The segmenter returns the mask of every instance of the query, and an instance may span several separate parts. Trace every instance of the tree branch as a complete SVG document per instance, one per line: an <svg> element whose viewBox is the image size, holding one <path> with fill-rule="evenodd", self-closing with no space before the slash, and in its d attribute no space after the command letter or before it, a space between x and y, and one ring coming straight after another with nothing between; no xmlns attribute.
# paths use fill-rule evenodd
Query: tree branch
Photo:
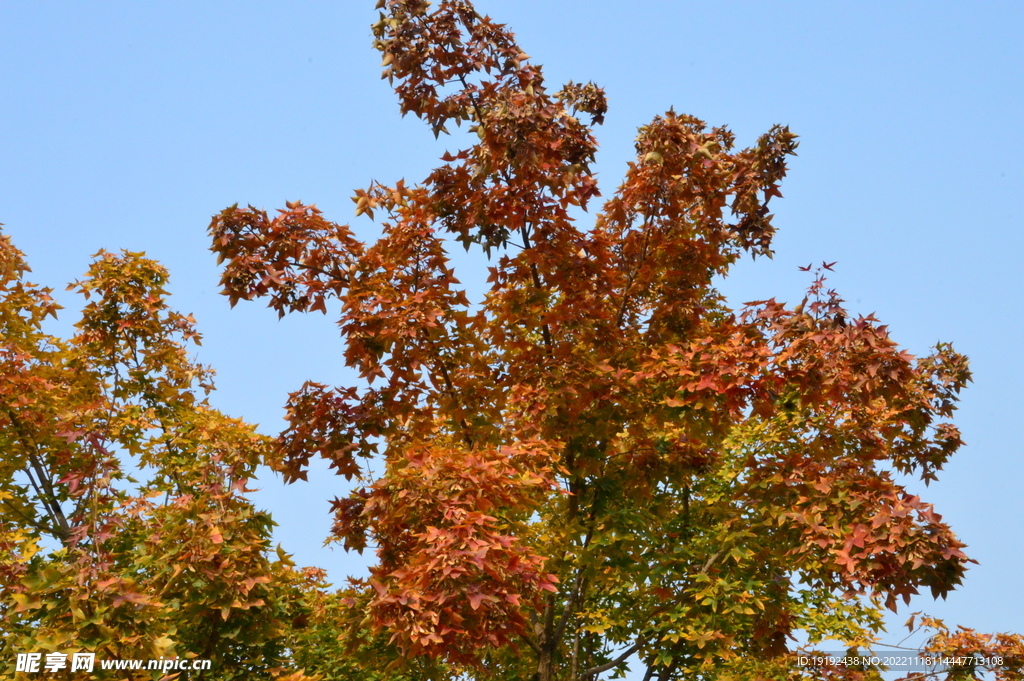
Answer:
<svg viewBox="0 0 1024 681"><path fill-rule="evenodd" d="M445 384L449 397L459 405L460 401L457 395L452 381L445 365L442 359L438 356L438 367ZM464 418L459 416L459 424L462 429L463 439L467 446L471 448L474 446L474 441L470 434L468 425Z"/></svg>
<svg viewBox="0 0 1024 681"><path fill-rule="evenodd" d="M720 549L710 556L700 571L700 574L706 574L715 562L725 553L725 549Z"/></svg>
<svg viewBox="0 0 1024 681"><path fill-rule="evenodd" d="M34 519L28 516L19 509L11 504L5 499L0 499L1 502L12 512L18 516L28 525L34 529L41 532L56 537L60 537L56 529L47 524Z"/></svg>
<svg viewBox="0 0 1024 681"><path fill-rule="evenodd" d="M587 581L583 576L582 568L578 573L573 590L568 598L555 628L554 639L559 640L562 636L567 626L570 615L572 614L576 603Z"/></svg>
<svg viewBox="0 0 1024 681"><path fill-rule="evenodd" d="M534 652L536 654L540 657L541 650L537 642L528 634L524 632L520 632L520 637Z"/></svg>
<svg viewBox="0 0 1024 681"><path fill-rule="evenodd" d="M628 277L627 283L623 291L623 297L619 309L616 321L616 328L621 327L629 298L629 292L644 261L646 260L650 236L650 226L648 217L645 216L643 227L644 231L644 241L640 256L638 261L636 267L632 269Z"/></svg>
<svg viewBox="0 0 1024 681"><path fill-rule="evenodd" d="M601 665L593 667L577 675L576 679L580 680L590 676L595 675L608 670L622 663L641 648L648 640L641 638L636 643L614 659Z"/></svg>
<svg viewBox="0 0 1024 681"><path fill-rule="evenodd" d="M540 291L544 291L545 289L540 277L536 263L530 263L530 267L532 279L535 288ZM549 327L546 322L541 324L542 335L549 355L551 355L553 342ZM525 225L519 229L524 241L524 250L531 248L528 232Z"/></svg>
<svg viewBox="0 0 1024 681"><path fill-rule="evenodd" d="M38 450L38 445L24 427L18 415L14 410L7 406L5 410L11 425L22 441L30 465L25 471L36 494L46 513L50 518L53 528L50 533L64 544L70 536L70 526L60 506L45 467L39 457L33 450ZM36 476L31 475L34 469Z"/></svg>

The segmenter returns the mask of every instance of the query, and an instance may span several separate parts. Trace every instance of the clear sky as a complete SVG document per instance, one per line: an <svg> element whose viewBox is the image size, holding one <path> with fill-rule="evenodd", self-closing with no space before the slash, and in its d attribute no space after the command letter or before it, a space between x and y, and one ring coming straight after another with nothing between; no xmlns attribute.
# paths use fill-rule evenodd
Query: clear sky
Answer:
<svg viewBox="0 0 1024 681"><path fill-rule="evenodd" d="M554 89L567 80L594 81L607 89L611 111L597 132L602 148L598 168L606 196L619 184L638 127L669 107L733 129L744 147L775 123L789 124L802 140L776 209L776 259L742 263L722 288L736 302L773 297L794 304L810 280L797 266L838 260L832 280L855 314L875 312L902 345L918 355L942 339L971 357L975 377L957 417L967 443L935 485L913 487L952 523L976 560L964 586L943 604L921 596L910 606L983 631L1024 631L1024 593L1018 567L1024 558L1024 465L1020 448L1024 403L1024 266L1024 4L1017 2L750 2L478 0L479 10L511 25ZM69 309L79 304L62 287L83 274L97 249L144 251L170 268L175 307L195 314L205 338L198 357L218 370L217 407L277 432L286 395L308 379L343 385L356 380L344 366L334 316L277 317L257 303L230 308L217 289L218 272L205 235L210 216L236 201L274 210L288 200L315 202L330 219L351 223L365 239L373 239L374 224L353 217L352 192L373 180L417 182L463 139L434 137L416 118L402 119L370 43L372 0L329 2L64 2L0 2L0 222L30 259L34 281L55 287ZM278 539L301 563L325 566L337 580L357 566L343 551L320 548L329 528L328 499L345 493L344 481L317 467L308 482L286 487L268 473L257 498L279 521ZM479 294L481 264L458 258L472 269L462 281Z"/></svg>

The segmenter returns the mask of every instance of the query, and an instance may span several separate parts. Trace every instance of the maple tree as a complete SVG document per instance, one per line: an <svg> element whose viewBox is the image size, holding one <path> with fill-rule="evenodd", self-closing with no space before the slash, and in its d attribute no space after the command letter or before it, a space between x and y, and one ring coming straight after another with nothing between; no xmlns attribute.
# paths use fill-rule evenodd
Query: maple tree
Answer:
<svg viewBox="0 0 1024 681"><path fill-rule="evenodd" d="M171 310L166 303L167 272L139 253L99 253L85 279L70 286L88 298L74 336L68 341L44 332L42 322L60 309L48 289L23 281L28 268L22 253L0 234L0 439L0 646L12 672L16 652L94 652L102 659L201 658L212 664L191 679L303 678L301 671L289 669L294 621L311 615L320 574L296 570L282 551L275 561L270 550L272 519L246 499L247 486L270 443L250 425L214 410L202 394L211 390L211 371L188 358L186 343L200 341L192 318ZM97 668L89 678L126 678ZM158 678L147 671L133 678Z"/></svg>
<svg viewBox="0 0 1024 681"><path fill-rule="evenodd" d="M951 418L959 392L970 379L967 359L943 343L925 358L902 351L873 316L851 317L819 269L805 299L793 309L769 299L732 311L712 284L742 255L769 256L775 229L769 207L798 143L787 127L775 126L750 148L737 148L731 131L670 110L640 129L624 181L585 229L577 219L600 195L591 167L597 147L592 132L608 108L600 87L571 83L553 93L507 28L478 13L468 0L381 0L374 41L404 113L420 117L436 136L466 124L471 138L418 185L374 183L355 194L356 214L380 219L381 238L370 246L312 206L293 201L275 215L235 204L214 217L210 229L230 302L264 297L280 315L339 307L346 362L367 382L362 388L307 384L287 401L288 427L272 446L271 463L291 482L305 477L310 457L322 456L356 488L334 502L334 538L348 549L377 551L368 580L355 580L340 604L352 646L385 640L394 670L413 660L432 660L473 678L593 679L637 656L648 680L717 675L783 676L795 673L788 644L799 630L814 644L829 638L868 647L881 627L881 612L925 589L941 597L959 584L969 561L956 537L930 505L906 491L896 474L932 479L963 442ZM478 302L463 292L445 253L452 239L490 259L488 289ZM378 455L386 462L383 476L373 480L368 461ZM997 645L1008 651L1020 641L1010 636Z"/></svg>

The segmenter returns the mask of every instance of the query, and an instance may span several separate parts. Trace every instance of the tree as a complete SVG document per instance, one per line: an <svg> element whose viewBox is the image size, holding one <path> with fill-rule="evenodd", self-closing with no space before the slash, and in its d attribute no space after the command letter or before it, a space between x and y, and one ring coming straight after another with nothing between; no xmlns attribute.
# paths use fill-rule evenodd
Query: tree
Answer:
<svg viewBox="0 0 1024 681"><path fill-rule="evenodd" d="M260 208L232 206L213 218L210 229L230 304L262 297L281 315L340 307L346 360L367 382L362 389L308 383L287 400L288 427L272 445L271 461L289 482L304 478L310 457L324 456L356 489L334 502L334 539L357 551L374 546L378 561L343 601L352 646L371 645L397 669L410 660L432 660L473 678L593 679L637 656L649 681L724 675L779 676L796 673L788 644L798 630L814 643L837 637L853 647L869 646L881 626L881 614L925 588L942 597L960 583L969 561L955 535L930 505L906 491L896 474L932 480L963 442L949 419L970 376L967 360L946 343L919 359L900 349L874 316L851 317L819 267L805 299L792 309L770 299L732 311L712 283L743 255L770 256L774 228L769 207L798 143L787 127L775 126L750 148L737 149L732 132L671 110L640 129L625 180L584 230L577 219L600 194L591 169L597 147L590 126L601 123L607 107L600 87L570 83L552 94L509 30L476 12L469 1L381 0L373 36L404 113L416 114L437 136L465 123L476 140L452 153L419 185L373 183L355 194L356 215L382 216L380 240L368 246L312 206L292 201L273 218ZM451 238L491 259L489 289L479 302L468 299L445 255ZM378 454L386 464L383 476L373 480L367 461ZM1020 640L1008 636L998 649L1011 652ZM939 635L938 649L956 648Z"/></svg>
<svg viewBox="0 0 1024 681"><path fill-rule="evenodd" d="M49 290L22 280L29 267L7 236L0 236L0 474L0 639L5 661L13 666L16 652L93 652L101 659L196 658L211 660L211 669L190 678L223 679L260 677L303 678L299 672L287 675L288 645L295 621L310 612L318 573L295 570L283 552L270 560L271 516L254 508L244 495L269 441L251 426L213 410L201 393L212 390L212 371L189 360L185 344L200 341L192 318L170 310L166 302L167 271L141 254L99 252L85 279L70 286L90 299L70 341L43 332L42 320L58 312ZM124 678L96 667L90 678ZM160 678L147 671L134 678Z"/></svg>

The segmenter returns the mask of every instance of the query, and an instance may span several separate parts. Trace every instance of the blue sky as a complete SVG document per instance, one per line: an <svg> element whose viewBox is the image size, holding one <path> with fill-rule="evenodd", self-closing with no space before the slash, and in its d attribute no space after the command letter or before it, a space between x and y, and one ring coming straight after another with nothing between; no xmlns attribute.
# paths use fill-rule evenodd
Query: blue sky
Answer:
<svg viewBox="0 0 1024 681"><path fill-rule="evenodd" d="M915 487L954 526L976 560L964 586L943 604L921 597L906 611L923 610L984 631L1024 630L1024 591L1018 576L1024 530L1024 468L1019 447L1024 401L1024 313L1018 299L1024 292L1024 4L1007 2L731 2L479 0L479 10L511 25L533 62L543 64L549 84L592 80L606 88L611 111L597 133L602 149L597 168L606 196L619 184L638 127L671 107L716 125L729 124L745 146L775 123L788 124L802 138L780 201L773 202L778 230L775 259L741 263L721 288L736 302L772 297L795 303L810 280L797 266L838 260L832 280L855 314L875 312L901 344L919 355L940 339L971 356L975 381L964 395L958 422L968 443L931 488ZM218 369L217 407L277 432L286 394L307 379L336 384L353 383L332 316L289 317L282 321L255 303L230 309L217 289L218 273L205 231L211 215L236 201L274 210L288 200L315 202L329 218L352 224L364 239L373 239L374 224L353 217L352 192L373 180L418 182L460 138L435 139L417 119L402 119L369 42L374 2L8 2L0 3L0 223L29 258L35 281L56 287L68 308L78 304L62 287L82 274L97 249L144 251L170 268L176 308L195 314L205 338L198 358ZM286 487L268 475L258 498L281 523L277 537L301 564L320 564L340 579L352 558L320 546L329 526L327 498L344 493L343 482L317 467L309 483ZM459 257L470 292L479 291L481 264Z"/></svg>

